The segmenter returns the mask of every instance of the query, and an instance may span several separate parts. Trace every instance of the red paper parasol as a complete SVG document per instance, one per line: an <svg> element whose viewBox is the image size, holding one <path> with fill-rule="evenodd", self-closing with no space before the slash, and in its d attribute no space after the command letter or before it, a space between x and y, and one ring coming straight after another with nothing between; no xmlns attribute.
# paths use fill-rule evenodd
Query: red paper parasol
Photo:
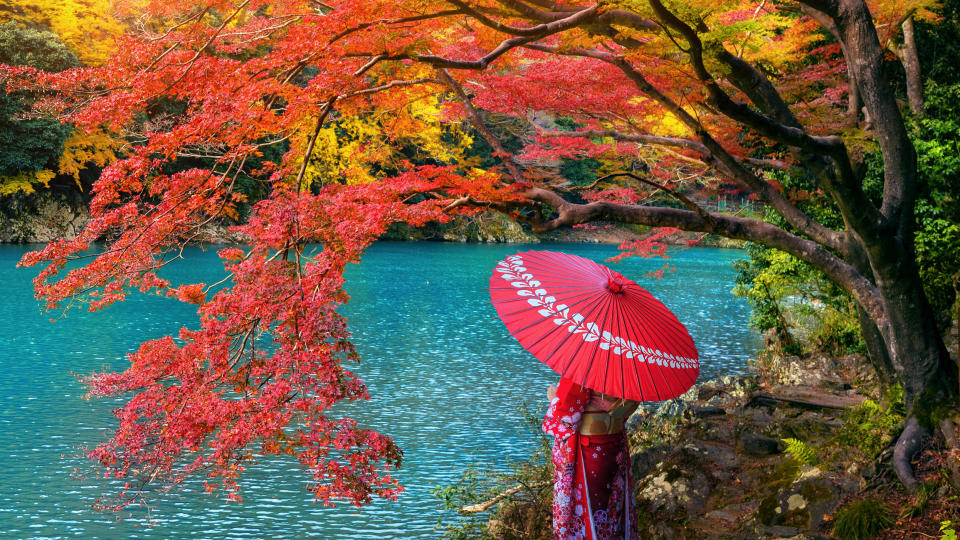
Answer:
<svg viewBox="0 0 960 540"><path fill-rule="evenodd" d="M690 335L674 314L643 288L607 267L578 256L548 251L528 251L509 256L499 262L490 281L491 300L499 316L522 346L559 374L595 391L638 401L657 401L673 398L683 393L693 385L699 373L698 353Z"/></svg>

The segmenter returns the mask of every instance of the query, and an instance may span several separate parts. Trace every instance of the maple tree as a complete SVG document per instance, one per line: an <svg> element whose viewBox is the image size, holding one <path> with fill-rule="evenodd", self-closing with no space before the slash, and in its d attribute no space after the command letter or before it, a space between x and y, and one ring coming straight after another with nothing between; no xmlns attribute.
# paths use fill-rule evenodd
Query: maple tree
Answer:
<svg viewBox="0 0 960 540"><path fill-rule="evenodd" d="M120 38L113 58L99 66L48 73L25 67L4 67L3 78L10 89L40 92L36 106L94 133L105 129L133 141L125 157L107 166L93 188L92 219L84 231L24 257L22 265L44 265L34 285L51 310L80 300L99 310L137 290L164 294L199 305L200 327L142 344L127 370L87 377L92 395L130 394L113 437L90 452L110 473L131 480L115 505L129 504L147 481L178 483L193 473L207 474L210 489L223 485L236 498L236 477L259 454L294 454L312 473L318 499L344 497L358 504L399 491L388 470L400 464L400 451L387 436L327 414L333 403L368 398L364 386L343 364L356 358L345 322L335 308L345 300L341 271L394 222L418 225L488 208L507 213L540 231L604 220L713 233L778 248L813 265L856 299L871 358L880 375L903 384L909 419L893 458L905 485L914 485L909 459L936 406L956 395L957 368L951 365L918 277L912 242L917 176L914 152L884 66L884 45L911 16L931 17L926 1L807 0L788 2L622 0L602 2L527 0L440 1L171 0L119 4L117 18L138 21ZM242 179L260 182L266 195L233 230L247 240L245 246L219 250L227 276L222 284L170 284L161 273L185 243L202 240L207 223L236 218L247 197L238 187ZM783 225L709 211L683 194L682 183L723 179L782 215ZM801 209L773 177L784 170L806 176L843 218L837 225L822 224ZM591 159L632 168L608 171L594 186L569 186L549 172L559 159ZM468 121L499 160L493 167L479 168L453 148ZM882 154L883 192L873 198L861 185L860 162L872 151ZM490 115L515 119L525 144L519 152L507 152ZM434 143L434 159L410 160L388 147ZM676 205L645 206L642 190L665 193ZM340 134L356 147L349 156L338 147ZM177 105L175 114L160 114L164 103ZM104 249L90 253L94 242L106 238Z"/></svg>

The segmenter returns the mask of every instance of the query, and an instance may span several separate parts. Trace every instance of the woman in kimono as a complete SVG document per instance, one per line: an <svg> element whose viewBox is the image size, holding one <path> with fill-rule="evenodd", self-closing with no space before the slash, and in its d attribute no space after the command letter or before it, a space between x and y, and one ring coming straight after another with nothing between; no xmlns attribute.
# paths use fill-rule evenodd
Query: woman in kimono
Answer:
<svg viewBox="0 0 960 540"><path fill-rule="evenodd" d="M553 522L555 540L633 540L638 537L630 458L624 427L625 421L638 406L637 402L611 397L592 391L562 377L559 384L548 389L548 396L551 400L542 429L555 437L552 453L555 468L554 477Z"/></svg>

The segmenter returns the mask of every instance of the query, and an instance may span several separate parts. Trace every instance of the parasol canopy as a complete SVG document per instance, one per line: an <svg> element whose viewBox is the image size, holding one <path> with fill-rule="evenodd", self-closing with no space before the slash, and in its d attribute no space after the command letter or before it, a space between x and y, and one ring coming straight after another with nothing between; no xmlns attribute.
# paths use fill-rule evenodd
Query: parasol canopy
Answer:
<svg viewBox="0 0 960 540"><path fill-rule="evenodd" d="M498 263L490 280L491 301L509 331L525 349L559 374L597 392L638 401L657 401L674 398L693 386L699 373L698 353L690 335L674 314L642 287L607 267L575 255L545 251L526 251L509 256Z"/></svg>

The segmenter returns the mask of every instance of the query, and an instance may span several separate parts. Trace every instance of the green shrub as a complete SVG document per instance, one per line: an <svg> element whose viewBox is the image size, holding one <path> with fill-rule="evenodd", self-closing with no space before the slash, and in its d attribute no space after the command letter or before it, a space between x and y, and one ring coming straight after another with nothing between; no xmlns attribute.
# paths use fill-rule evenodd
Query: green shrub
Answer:
<svg viewBox="0 0 960 540"><path fill-rule="evenodd" d="M838 356L856 352L866 353L866 346L863 340L854 307L850 305L844 309L837 309L827 308L823 310L819 320L819 324L815 325L809 335L808 340L811 347L815 350Z"/></svg>
<svg viewBox="0 0 960 540"><path fill-rule="evenodd" d="M957 536L956 531L954 528L956 524L949 520L946 520L941 522L939 530L942 533L941 540L957 540Z"/></svg>
<svg viewBox="0 0 960 540"><path fill-rule="evenodd" d="M834 519L833 535L840 540L866 540L875 538L879 533L893 525L894 521L890 514L889 508L880 500L873 498L868 498L848 504L837 512Z"/></svg>
<svg viewBox="0 0 960 540"><path fill-rule="evenodd" d="M904 418L902 389L897 385L889 391L885 397L886 407L868 399L859 405L845 412L843 416L843 425L839 430L837 438L838 442L858 448L863 452L865 456L871 458L879 454L891 440L894 430L902 424Z"/></svg>

